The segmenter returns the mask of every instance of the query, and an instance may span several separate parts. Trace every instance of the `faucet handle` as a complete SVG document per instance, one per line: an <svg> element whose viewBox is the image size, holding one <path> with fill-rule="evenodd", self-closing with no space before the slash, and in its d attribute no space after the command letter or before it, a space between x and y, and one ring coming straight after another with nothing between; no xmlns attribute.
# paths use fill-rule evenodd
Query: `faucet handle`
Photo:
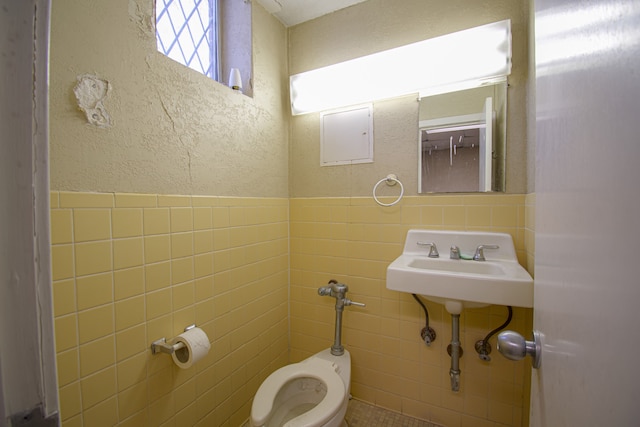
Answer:
<svg viewBox="0 0 640 427"><path fill-rule="evenodd" d="M473 257L473 260L478 261L485 261L484 253L484 249L499 249L499 245L479 245L476 249L475 253Z"/></svg>
<svg viewBox="0 0 640 427"><path fill-rule="evenodd" d="M429 252L428 257L434 258L438 258L439 257L439 253L437 249L436 244L432 242L425 242L419 241L415 243L419 246L429 246L430 248Z"/></svg>

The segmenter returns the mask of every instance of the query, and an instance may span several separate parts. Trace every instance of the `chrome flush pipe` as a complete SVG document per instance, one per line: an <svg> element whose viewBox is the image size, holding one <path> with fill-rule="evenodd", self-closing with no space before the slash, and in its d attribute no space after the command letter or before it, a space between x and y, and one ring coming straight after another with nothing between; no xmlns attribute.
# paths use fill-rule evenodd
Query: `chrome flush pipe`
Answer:
<svg viewBox="0 0 640 427"><path fill-rule="evenodd" d="M334 343L331 348L331 354L338 356L344 355L344 348L341 342L342 314L344 310L344 306L353 305L364 307L366 304L351 301L345 297L348 287L347 285L340 283L333 279L328 282L328 286L318 288L318 294L322 296L331 296L336 298L335 311L336 309Z"/></svg>

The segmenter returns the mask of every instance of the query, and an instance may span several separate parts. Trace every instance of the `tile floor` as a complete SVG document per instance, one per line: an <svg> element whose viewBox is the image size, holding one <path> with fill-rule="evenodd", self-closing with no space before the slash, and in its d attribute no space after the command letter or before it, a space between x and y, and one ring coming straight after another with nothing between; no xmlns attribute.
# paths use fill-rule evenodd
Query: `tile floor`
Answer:
<svg viewBox="0 0 640 427"><path fill-rule="evenodd" d="M417 419L375 406L352 398L349 402L345 419L349 427L442 427L440 425ZM241 427L250 427L249 419Z"/></svg>
<svg viewBox="0 0 640 427"><path fill-rule="evenodd" d="M407 416L391 411L371 405L356 399L350 399L345 419L350 427L442 427L432 423Z"/></svg>

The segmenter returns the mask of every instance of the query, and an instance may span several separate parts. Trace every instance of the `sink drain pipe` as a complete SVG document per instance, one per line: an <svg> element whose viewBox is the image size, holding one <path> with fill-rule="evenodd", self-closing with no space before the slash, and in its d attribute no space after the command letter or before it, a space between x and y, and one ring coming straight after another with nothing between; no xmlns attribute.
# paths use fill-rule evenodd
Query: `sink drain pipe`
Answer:
<svg viewBox="0 0 640 427"><path fill-rule="evenodd" d="M425 327L421 331L421 336L427 346L430 346L432 342L436 340L436 333L434 329L429 326L429 314L427 309L425 305L416 294L412 294L413 298L420 304L424 311L426 319L426 323Z"/></svg>
<svg viewBox="0 0 640 427"><path fill-rule="evenodd" d="M451 366L450 371L451 391L459 391L460 385L460 374L459 361L461 354L461 347L459 335L459 328L460 314L451 314L452 322L452 337L450 345Z"/></svg>

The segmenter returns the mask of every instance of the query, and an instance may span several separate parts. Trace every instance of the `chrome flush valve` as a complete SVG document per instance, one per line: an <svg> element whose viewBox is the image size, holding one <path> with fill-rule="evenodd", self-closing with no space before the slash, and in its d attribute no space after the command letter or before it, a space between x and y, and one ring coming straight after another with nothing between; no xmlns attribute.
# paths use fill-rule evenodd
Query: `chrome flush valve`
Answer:
<svg viewBox="0 0 640 427"><path fill-rule="evenodd" d="M338 356L344 355L344 348L341 343L342 315L345 306L354 305L364 307L365 304L352 301L344 297L349 287L332 279L328 282L328 286L318 288L318 294L322 296L331 296L336 298L335 310L336 310L335 332L334 343L331 349L331 354Z"/></svg>
<svg viewBox="0 0 640 427"><path fill-rule="evenodd" d="M326 286L318 288L318 294L322 296L330 296L336 298L336 308L341 308L344 306L354 305L364 307L366 304L351 301L345 297L346 293L348 290L348 286L344 284L338 282L332 279L328 283L329 286Z"/></svg>

